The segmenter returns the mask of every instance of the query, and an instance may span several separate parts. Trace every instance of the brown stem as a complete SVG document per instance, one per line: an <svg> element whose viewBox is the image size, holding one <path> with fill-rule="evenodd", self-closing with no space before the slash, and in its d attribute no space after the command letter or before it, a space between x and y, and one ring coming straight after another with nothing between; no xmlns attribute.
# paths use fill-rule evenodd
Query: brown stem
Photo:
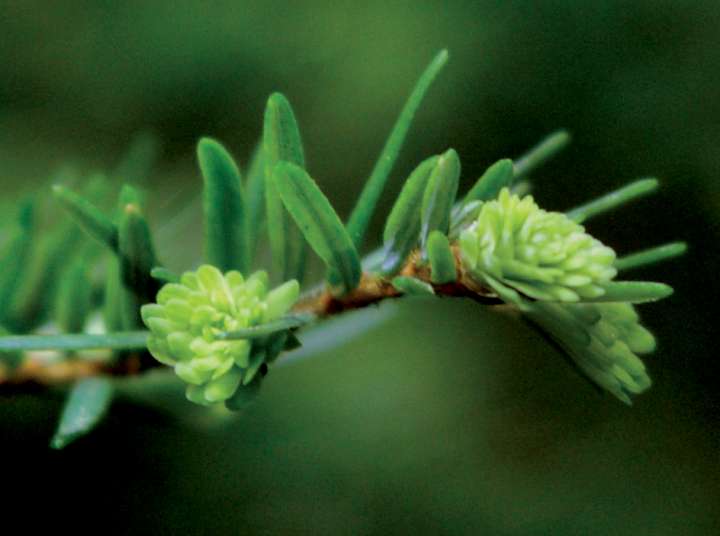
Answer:
<svg viewBox="0 0 720 536"><path fill-rule="evenodd" d="M103 374L121 376L132 375L161 365L146 354L140 353L133 353L118 363L93 362L78 360L69 360L51 364L30 356L12 375L0 369L0 389L37 385L43 386L70 383L78 379ZM386 299L401 297L401 293L394 287L389 279L375 274L364 273L357 288L351 292L341 297L335 296L328 290L323 288L299 301L294 308L294 312L308 312L320 317L327 317L380 302ZM430 269L428 265L420 262L419 252L413 252L401 271L400 275L416 278L432 285L436 295L442 297L466 297L490 306L502 303L492 291L474 281L463 269L460 260L458 247L452 247L456 262L457 278L456 282L445 284L434 284L431 279Z"/></svg>
<svg viewBox="0 0 720 536"><path fill-rule="evenodd" d="M310 312L319 316L328 316L353 309L361 308L388 298L395 298L403 295L392 284L389 279L373 274L364 273L357 289L342 297L335 297L327 290L321 291L297 304L296 311ZM417 251L412 254L400 272L400 275L416 278L431 285L436 295L442 297L462 297L469 298L482 303L491 305L502 303L491 290L477 283L465 271L460 260L459 248L453 245L452 250L455 258L456 272L456 281L448 284L436 284L432 282L430 268L427 264L420 262L420 253Z"/></svg>
<svg viewBox="0 0 720 536"><path fill-rule="evenodd" d="M133 352L118 362L92 361L77 359L50 363L38 357L28 356L16 370L10 371L4 370L0 366L0 391L10 390L27 387L31 389L38 386L44 386L68 384L80 379L100 375L127 376L137 374L145 370L161 366L145 352Z"/></svg>

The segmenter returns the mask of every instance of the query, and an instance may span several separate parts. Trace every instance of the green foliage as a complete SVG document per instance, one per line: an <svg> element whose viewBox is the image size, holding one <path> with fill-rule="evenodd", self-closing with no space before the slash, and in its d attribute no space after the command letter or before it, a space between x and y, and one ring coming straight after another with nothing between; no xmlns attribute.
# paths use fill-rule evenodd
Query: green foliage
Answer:
<svg viewBox="0 0 720 536"><path fill-rule="evenodd" d="M631 183L622 188L607 194L582 206L573 209L567 212L567 216L571 219L579 223L598 215L618 207L635 199L653 193L659 186L659 182L653 178L639 180Z"/></svg>
<svg viewBox="0 0 720 536"><path fill-rule="evenodd" d="M442 233L436 230L431 233L428 239L427 250L428 258L431 268L431 278L433 283L438 284L444 284L454 282L457 278L457 270L454 256L451 250L448 238Z"/></svg>
<svg viewBox="0 0 720 536"><path fill-rule="evenodd" d="M113 386L109 379L101 377L80 379L72 388L64 406L57 429L50 444L53 449L62 449L73 441L89 432L100 422L110 405L113 393Z"/></svg>
<svg viewBox="0 0 720 536"><path fill-rule="evenodd" d="M289 162L282 162L277 165L273 174L274 187L280 195L286 209L292 216L309 244L326 264L328 271L328 281L336 294L342 295L355 289L360 280L361 268L358 254L345 228L330 203L310 176L300 167Z"/></svg>
<svg viewBox="0 0 720 536"><path fill-rule="evenodd" d="M484 203L480 201L470 201L468 202L456 203L451 213L451 222L450 231L448 235L451 239L456 240L458 237L460 232L469 226L477 217Z"/></svg>
<svg viewBox="0 0 720 536"><path fill-rule="evenodd" d="M151 276L151 271L156 263L154 247L149 228L138 204L130 203L121 207L120 221L118 227L118 237L119 272L121 284L121 291L120 302L122 326L124 330L136 329L142 326L139 310L141 305L151 300L158 287L157 283Z"/></svg>
<svg viewBox="0 0 720 536"><path fill-rule="evenodd" d="M616 260L615 267L618 271L626 271L665 261L683 255L687 250L687 245L683 242L674 242L637 252L623 257Z"/></svg>
<svg viewBox="0 0 720 536"><path fill-rule="evenodd" d="M85 198L73 192L67 188L61 185L54 185L53 192L56 198L73 219L84 231L97 240L108 247L113 250L117 250L118 244L118 233L117 226L98 208Z"/></svg>
<svg viewBox="0 0 720 536"><path fill-rule="evenodd" d="M304 314L289 314L280 318L254 326L243 328L216 334L215 338L219 340L228 340L253 339L262 338L282 332L303 327L314 319L314 315Z"/></svg>
<svg viewBox="0 0 720 536"><path fill-rule="evenodd" d="M435 57L420 78L402 110L368 179L362 191L348 222L348 230L357 248L361 248L364 237L373 215L377 203L380 198L408 131L413 118L425 94L439 72L448 60L448 54L447 50L442 50Z"/></svg>
<svg viewBox="0 0 720 536"><path fill-rule="evenodd" d="M219 142L205 137L198 143L197 152L199 165L204 179L203 206L205 237L206 261L224 271L236 269L244 273L248 271L251 260L248 216L243 193L239 168L229 153Z"/></svg>
<svg viewBox="0 0 720 536"><path fill-rule="evenodd" d="M465 196L464 200L465 204L474 201L488 201L496 198L502 189L511 186L514 179L513 162L509 159L502 159L490 166Z"/></svg>
<svg viewBox="0 0 720 536"><path fill-rule="evenodd" d="M79 256L68 264L66 269L61 275L55 306L55 321L62 332L69 333L81 333L92 307L92 286L88 285L89 275L89 265L86 254Z"/></svg>
<svg viewBox="0 0 720 536"><path fill-rule="evenodd" d="M422 162L411 174L407 180L387 220L383 236L384 244L384 260L382 266L382 273L391 275L401 268L402 264L418 242L421 222L420 217L424 195L429 179L439 160L439 156L433 156Z"/></svg>
<svg viewBox="0 0 720 536"><path fill-rule="evenodd" d="M250 164L245 187L246 195L247 218L248 226L248 248L251 261L256 252L258 242L264 226L265 214L265 160L263 148L263 144L261 142L255 149Z"/></svg>
<svg viewBox="0 0 720 536"><path fill-rule="evenodd" d="M75 223L64 221L51 230L47 230L33 242L33 249L14 294L12 302L8 304L2 314L3 320L9 328L16 332L24 333L33 329L45 322L52 313L58 301L56 295L59 290L62 274L77 251L82 238L80 233L75 232Z"/></svg>
<svg viewBox="0 0 720 536"><path fill-rule="evenodd" d="M528 175L536 168L555 156L568 145L571 140L569 133L563 129L550 134L542 141L514 163L514 179L518 180Z"/></svg>
<svg viewBox="0 0 720 536"><path fill-rule="evenodd" d="M165 283L177 283L180 281L180 277L178 275L164 267L155 267L151 269L150 274L152 278L160 282Z"/></svg>
<svg viewBox="0 0 720 536"><path fill-rule="evenodd" d="M445 234L449 233L451 211L457 194L461 167L459 157L454 150L450 149L439 157L429 179L423 197L421 211L421 221L420 240L424 255L429 234L437 230Z"/></svg>
<svg viewBox="0 0 720 536"><path fill-rule="evenodd" d="M20 206L17 224L10 239L0 253L0 260L2 267L0 274L0 304L4 304L0 312L0 322L4 322L9 311L7 307L12 303L15 295L22 282L23 275L30 256L35 237L36 226L35 221L35 202L27 201Z"/></svg>
<svg viewBox="0 0 720 536"><path fill-rule="evenodd" d="M603 294L599 296L589 298L585 301L598 302L615 302L644 303L661 300L673 294L673 288L663 283L648 282L622 281L620 282L610 282L603 285Z"/></svg>
<svg viewBox="0 0 720 536"><path fill-rule="evenodd" d="M31 351L51 350L70 351L102 349L122 349L129 350L146 348L149 334L145 331L119 332L100 334L71 334L49 335L12 335L0 337L0 352Z"/></svg>
<svg viewBox="0 0 720 536"><path fill-rule="evenodd" d="M133 321L128 323L125 319L127 312L131 312L131 307L136 305L136 300L132 298L132 293L125 288L120 271L120 261L116 258L111 258L107 260L106 269L106 277L104 290L103 317L106 329L110 332L122 331L126 325L134 323L134 314L132 317Z"/></svg>
<svg viewBox="0 0 720 536"><path fill-rule="evenodd" d="M156 262L154 247L149 227L139 205L135 203L130 203L121 207L121 213L118 228L118 249L121 262L121 273L126 284L140 295L146 295L153 292L155 286L150 273Z"/></svg>
<svg viewBox="0 0 720 536"><path fill-rule="evenodd" d="M277 164L283 160L304 168L305 164L304 152L297 123L290 104L282 94L274 93L269 99L266 107L263 132L263 146L262 150L265 172L265 194L268 236L272 255L274 272L278 274L280 281L295 279L302 281L304 272L305 258L305 245L299 235L299 231L284 207L272 175Z"/></svg>
<svg viewBox="0 0 720 536"><path fill-rule="evenodd" d="M404 294L414 296L423 296L434 295L435 293L431 285L417 278L405 276L397 276L392 279L392 285L399 291Z"/></svg>
<svg viewBox="0 0 720 536"><path fill-rule="evenodd" d="M105 248L83 245L67 223L38 241L35 201L25 203L0 252L0 303L0 357L8 370L21 364L28 352L51 349L71 353L89 349L106 349L97 364L99 373L149 368L151 355L185 382L187 399L201 405L223 404L231 410L242 409L256 398L269 365L285 350L310 356L321 336L342 338L325 317L390 297L452 295L454 290L507 304L552 338L590 379L625 402L652 384L638 355L654 350L654 337L641 326L632 304L659 300L672 294L672 288L662 283L614 280L618 271L649 265L684 253L685 243L669 244L617 259L614 251L587 233L581 222L656 190L656 179L643 179L565 213L545 211L519 192L529 189L525 177L568 145L569 134L558 130L515 161L505 158L493 163L458 203L461 162L453 148L424 160L410 173L385 223L382 248L361 259L359 250L419 104L448 58L442 50L427 67L407 100L362 191L346 225L306 169L303 145L294 112L284 95L273 93L266 104L261 143L255 148L244 183L234 157L217 141L202 137L196 151L202 177L205 265L179 276L158 261L141 190L128 184L116 193L105 175L97 174L79 194L64 185L53 186L54 198L85 233ZM52 446L61 448L96 425L111 403L112 383L100 376L79 380L71 390ZM142 183L157 152L157 139L141 134L110 176ZM326 265L327 283L300 295L308 244ZM104 334L81 333L96 309L102 309ZM52 318L61 335L38 335L31 332L45 318ZM268 245L273 272L250 270L262 256L264 243ZM315 325L304 349L294 332ZM270 277L281 284L270 291ZM102 285L94 277L102 271Z"/></svg>

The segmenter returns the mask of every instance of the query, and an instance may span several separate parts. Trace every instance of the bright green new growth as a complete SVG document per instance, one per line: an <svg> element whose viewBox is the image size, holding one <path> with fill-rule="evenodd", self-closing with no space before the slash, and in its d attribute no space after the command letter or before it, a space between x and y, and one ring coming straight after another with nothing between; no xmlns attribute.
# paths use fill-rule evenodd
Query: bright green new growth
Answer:
<svg viewBox="0 0 720 536"><path fill-rule="evenodd" d="M259 380L258 374L266 363L272 361L285 344L286 331L261 339L227 339L226 333L271 322L282 318L298 299L299 287L297 281L289 281L268 293L268 278L265 272L256 272L246 279L237 271L229 271L223 275L217 268L205 264L195 272L184 273L179 284L167 284L159 291L156 304L142 306L142 318L151 332L148 342L148 350L161 363L174 367L175 373L188 384L186 395L189 400L204 405L227 401L235 395L239 387Z"/></svg>
<svg viewBox="0 0 720 536"><path fill-rule="evenodd" d="M541 210L531 198L517 194L530 188L526 177L567 145L570 136L564 130L553 133L518 159L502 159L491 165L460 202L456 202L461 162L454 150L424 160L409 176L387 219L382 248L360 260L359 250L417 108L449 56L441 50L422 74L399 116L345 227L330 203L307 171L299 129L289 101L278 92L270 96L265 111L262 138L250 163L245 184L230 153L216 141L204 137L197 146L203 184L206 265L180 276L163 267L156 257L151 231L143 212L143 194L131 186L123 186L114 208L105 202L113 192L106 175L96 174L78 194L62 186L54 186L54 197L84 231L113 253L106 266L106 285L100 305L98 287L87 277L96 267L98 247L81 248L69 222L46 236L39 236L34 199L22 206L16 228L4 230L7 238L0 254L0 372L10 374L32 350L59 350L71 353L86 349L113 350L100 365L100 373L122 371L124 366L147 368L143 351L147 349L159 362L171 366L187 384L187 398L203 406L223 402L230 409L239 409L256 396L267 367L280 353L300 346L293 330L364 302L377 283L378 299L402 295L455 295L456 287L495 302L495 296L519 310L560 345L587 376L625 402L649 387L650 381L637 355L654 350L654 337L640 325L632 304L659 300L673 293L669 285L642 281L612 281L617 271L634 269L677 256L687 249L684 243L669 244L616 259L613 251L585 232L582 222L656 190L656 179L639 180L563 214ZM52 445L58 449L90 430L101 419L112 399L112 380L99 376L79 381L72 388ZM305 262L306 241L326 264L331 296L309 293L304 303L311 312L293 313ZM111 177L136 183L146 177L157 148L156 139L143 135L136 142ZM257 245L267 242L276 279L286 282L269 292L267 273L259 271L248 277ZM90 312L101 305L106 334L81 333ZM315 333L324 348L342 340L329 323ZM50 318L66 333L57 335L36 335L31 332ZM352 292L363 280L363 267L369 284L354 296ZM459 248L462 267L457 267L456 252Z"/></svg>
<svg viewBox="0 0 720 536"><path fill-rule="evenodd" d="M511 194L508 189L503 189L498 199L484 204L476 221L461 233L460 240L462 262L466 270L479 282L495 288L499 285L513 289L531 298L548 301L576 302L586 298L596 298L605 294L604 285L616 275L614 251L586 233L582 226L572 221L563 214L540 209L530 195L522 199Z"/></svg>
<svg viewBox="0 0 720 536"><path fill-rule="evenodd" d="M632 404L629 395L641 393L650 387L651 381L640 358L636 355L652 352L655 348L654 336L640 325L638 316L632 305L624 303L588 304L559 304L536 302L527 313L531 320L547 331L566 351L578 366L589 378L627 404Z"/></svg>

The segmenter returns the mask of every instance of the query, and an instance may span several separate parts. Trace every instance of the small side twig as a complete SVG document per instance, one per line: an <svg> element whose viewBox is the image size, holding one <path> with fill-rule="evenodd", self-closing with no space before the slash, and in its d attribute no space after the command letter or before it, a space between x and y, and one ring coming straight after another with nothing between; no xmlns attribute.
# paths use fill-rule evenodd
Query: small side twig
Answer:
<svg viewBox="0 0 720 536"><path fill-rule="evenodd" d="M41 358L30 356L26 358L22 365L12 372L0 370L0 389L69 384L82 378L100 375L125 376L135 375L162 365L148 356L146 352L133 352L121 361L115 362L76 359L49 363ZM325 287L319 287L308 293L293 308L294 312L310 313L320 318L325 318L378 303L384 300L402 297L402 293L392 285L391 280L376 273L362 273L360 284L351 292L342 296L335 296ZM499 305L503 303L491 290L479 285L465 273L460 262L459 249L453 245L452 250L456 262L457 280L451 283L433 284L428 264L420 262L420 251L415 251L409 258L399 273L404 276L415 278L431 285L436 295L440 297L469 298L486 305Z"/></svg>

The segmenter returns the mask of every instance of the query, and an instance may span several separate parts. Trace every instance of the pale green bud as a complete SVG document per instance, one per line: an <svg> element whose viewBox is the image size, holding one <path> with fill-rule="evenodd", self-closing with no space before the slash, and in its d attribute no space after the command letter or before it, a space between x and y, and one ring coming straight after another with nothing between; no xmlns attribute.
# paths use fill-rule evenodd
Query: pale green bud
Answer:
<svg viewBox="0 0 720 536"><path fill-rule="evenodd" d="M497 200L484 203L475 221L462 231L459 242L463 266L473 279L494 288L501 284L534 299L545 301L578 302L585 298L595 298L604 295L603 284L608 282L616 275L614 251L586 233L584 228L561 213L546 211L538 207L531 196L521 198L504 188Z"/></svg>
<svg viewBox="0 0 720 536"><path fill-rule="evenodd" d="M631 404L629 394L639 394L650 387L651 381L640 358L636 354L652 351L656 344L651 333L640 325L638 316L631 304L624 303L569 304L535 302L527 312L529 317L548 332L568 353L583 372L595 382L624 402Z"/></svg>
<svg viewBox="0 0 720 536"><path fill-rule="evenodd" d="M161 363L168 366L173 366L177 363L171 356L167 343L164 338L151 335L148 339L147 346L150 353Z"/></svg>
<svg viewBox="0 0 720 536"><path fill-rule="evenodd" d="M212 404L206 400L204 393L204 386L188 385L186 389L186 398L190 401L201 405L208 406Z"/></svg>
<svg viewBox="0 0 720 536"><path fill-rule="evenodd" d="M288 310L297 300L299 296L299 283L294 280L285 283L267 294L266 307L263 317L263 322L269 322L277 319L283 316Z"/></svg>
<svg viewBox="0 0 720 536"><path fill-rule="evenodd" d="M257 272L246 278L238 271L230 271L223 275L215 266L203 265L195 272L188 272L182 275L179 283L167 284L159 291L156 304L144 305L141 312L143 320L151 332L148 342L148 350L159 362L174 367L176 375L189 384L186 393L188 400L205 405L225 401L233 397L240 386L251 382L264 363L266 356L274 356L279 350L265 351L263 344L272 344L274 338L269 341L245 340L218 340L216 334L255 326L282 317L292 308L299 296L299 285L293 279L268 293L268 275L264 272ZM254 351L254 344L261 345Z"/></svg>
<svg viewBox="0 0 720 536"><path fill-rule="evenodd" d="M177 359L182 361L191 359L195 354L191 348L191 344L195 338L190 333L184 332L173 332L166 337L167 345L171 355L175 356Z"/></svg>
<svg viewBox="0 0 720 536"><path fill-rule="evenodd" d="M207 401L212 403L225 401L233 395L239 386L242 378L243 372L237 368L232 368L226 373L208 383L205 387L204 394Z"/></svg>
<svg viewBox="0 0 720 536"><path fill-rule="evenodd" d="M176 375L186 382L195 385L201 385L208 381L212 375L212 371L198 366L194 359L186 362L178 362L174 368Z"/></svg>

